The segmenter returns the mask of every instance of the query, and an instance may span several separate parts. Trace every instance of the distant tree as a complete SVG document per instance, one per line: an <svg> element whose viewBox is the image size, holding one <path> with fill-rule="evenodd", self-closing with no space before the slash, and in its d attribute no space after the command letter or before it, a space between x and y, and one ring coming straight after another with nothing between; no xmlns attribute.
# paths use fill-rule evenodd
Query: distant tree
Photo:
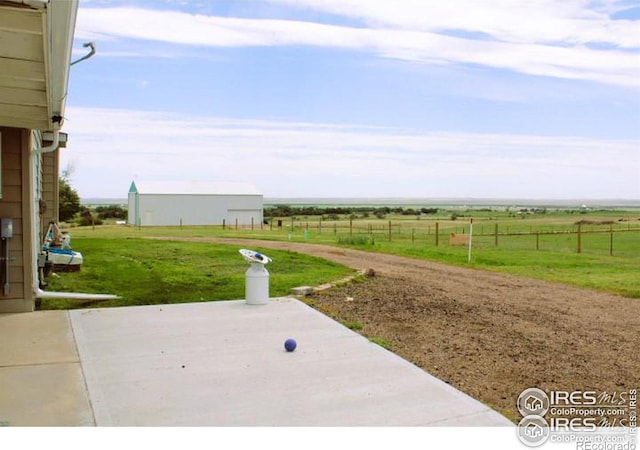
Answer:
<svg viewBox="0 0 640 450"><path fill-rule="evenodd" d="M379 219L384 219L386 215L385 211L382 209L377 209L374 213L375 216Z"/></svg>
<svg viewBox="0 0 640 450"><path fill-rule="evenodd" d="M80 216L78 221L78 225L83 226L96 225L100 225L103 223L102 219L94 217L90 208L82 207L80 212Z"/></svg>
<svg viewBox="0 0 640 450"><path fill-rule="evenodd" d="M66 174L59 178L59 221L71 221L77 213L81 211L80 198L76 190L71 187Z"/></svg>
<svg viewBox="0 0 640 450"><path fill-rule="evenodd" d="M111 218L120 219L125 219L127 216L127 210L118 205L110 205L106 206L99 206L94 209L97 214L99 219L107 219Z"/></svg>

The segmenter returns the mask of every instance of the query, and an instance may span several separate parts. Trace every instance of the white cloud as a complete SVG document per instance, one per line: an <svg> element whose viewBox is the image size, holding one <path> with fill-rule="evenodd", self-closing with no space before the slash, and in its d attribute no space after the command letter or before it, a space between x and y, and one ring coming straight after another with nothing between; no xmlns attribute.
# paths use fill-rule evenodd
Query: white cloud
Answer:
<svg viewBox="0 0 640 450"><path fill-rule="evenodd" d="M640 87L640 57L628 48L640 49L640 34L636 30L637 23L609 20L605 14L579 7L582 3L546 0L540 4L550 6L532 8L529 2L514 1L496 2L492 8L485 2L469 1L424 3L415 1L396 2L364 1L329 1L318 2L309 0L305 2L284 2L334 13L363 18L372 23L368 29L289 20L233 18L198 15L172 11L158 11L127 8L80 8L75 36L80 38L103 36L109 39L133 39L205 47L291 46L297 45L342 48L375 53L380 56L424 63L452 64L475 64L536 75L593 81L622 86ZM589 48L586 43L612 46L618 48L605 50ZM487 39L462 37L466 33L483 33Z"/></svg>
<svg viewBox="0 0 640 450"><path fill-rule="evenodd" d="M83 197L124 197L132 179L185 180L232 180L253 182L269 197L324 197L329 196L352 197L504 197L553 198L638 198L640 194L639 178L640 156L637 151L637 142L628 140L602 140L565 136L554 137L529 135L462 133L429 133L393 128L198 117L176 119L174 115L156 112L68 107L65 131L69 133L69 146L62 153L62 168L70 160L75 168L72 184Z"/></svg>
<svg viewBox="0 0 640 450"><path fill-rule="evenodd" d="M364 20L375 28L391 27L398 29L428 31L457 31L482 34L504 42L523 43L547 43L570 44L605 43L622 48L640 48L640 35L637 30L637 22L626 20L612 20L609 15L623 8L624 2L619 1L549 0L481 0L399 0L392 2L385 0L266 0L271 3L283 4L296 8L305 8Z"/></svg>

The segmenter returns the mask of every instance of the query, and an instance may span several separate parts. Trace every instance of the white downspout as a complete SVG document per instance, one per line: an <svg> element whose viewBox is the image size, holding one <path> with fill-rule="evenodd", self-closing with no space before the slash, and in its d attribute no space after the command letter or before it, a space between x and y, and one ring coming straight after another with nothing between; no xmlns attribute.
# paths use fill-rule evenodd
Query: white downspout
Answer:
<svg viewBox="0 0 640 450"><path fill-rule="evenodd" d="M60 121L53 121L53 142L49 145L31 150L34 155L38 155L51 152L57 150L59 146L60 128Z"/></svg>
<svg viewBox="0 0 640 450"><path fill-rule="evenodd" d="M109 300L120 299L121 297L117 295L107 294L94 294L88 293L68 292L46 291L39 288L35 290L35 297L41 299L65 299L88 300L98 301L103 300Z"/></svg>
<svg viewBox="0 0 640 450"><path fill-rule="evenodd" d="M33 172L36 168L36 158L39 158L41 154L52 152L59 148L60 126L62 119L60 116L52 116L52 122L53 142L49 145L32 149L29 154L30 177L30 186L31 194L35 197L37 190L35 183L35 176ZM34 246L34 250L39 249L41 244L38 238L39 234L39 220L36 220L37 214L34 203L31 208L31 213L33 218L31 231L33 235L32 240ZM32 284L33 291L37 299L37 290L39 290L39 281L40 276L38 268L38 258L39 250L33 252L32 264L35 269Z"/></svg>

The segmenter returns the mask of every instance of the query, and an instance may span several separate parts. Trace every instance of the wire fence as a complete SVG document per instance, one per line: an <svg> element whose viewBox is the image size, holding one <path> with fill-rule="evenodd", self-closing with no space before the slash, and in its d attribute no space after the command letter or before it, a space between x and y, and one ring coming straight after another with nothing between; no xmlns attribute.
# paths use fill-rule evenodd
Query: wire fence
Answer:
<svg viewBox="0 0 640 450"><path fill-rule="evenodd" d="M486 248L506 248L510 249L604 254L615 256L640 257L640 221L596 222L583 221L572 224L537 223L532 224L477 222L479 223L446 221L360 220L314 220L310 221L293 218L275 218L259 223L253 223L249 226L228 226L227 229L237 229L275 233L285 233L289 239L300 239L325 242L332 240L344 243L365 245L383 241L404 244L434 246L468 246L471 234L473 247Z"/></svg>

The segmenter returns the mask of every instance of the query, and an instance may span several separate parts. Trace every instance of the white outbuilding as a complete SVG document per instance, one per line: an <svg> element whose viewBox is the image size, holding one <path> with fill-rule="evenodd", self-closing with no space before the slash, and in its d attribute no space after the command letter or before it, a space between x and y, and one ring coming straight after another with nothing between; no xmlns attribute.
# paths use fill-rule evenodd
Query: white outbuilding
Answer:
<svg viewBox="0 0 640 450"><path fill-rule="evenodd" d="M202 181L179 182L169 181L136 181L132 182L128 195L128 222L133 225L140 226L211 225L243 226L262 223L263 218L263 195L252 184L236 182Z"/></svg>

